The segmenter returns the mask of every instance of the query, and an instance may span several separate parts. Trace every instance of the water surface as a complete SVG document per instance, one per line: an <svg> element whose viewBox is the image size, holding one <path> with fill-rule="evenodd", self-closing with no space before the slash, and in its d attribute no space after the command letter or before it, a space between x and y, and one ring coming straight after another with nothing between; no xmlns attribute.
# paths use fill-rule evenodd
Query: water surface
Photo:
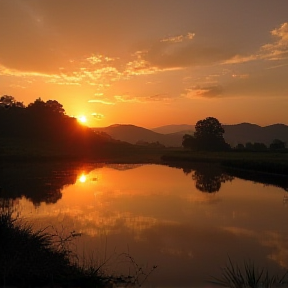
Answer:
<svg viewBox="0 0 288 288"><path fill-rule="evenodd" d="M16 212L37 227L51 227L64 237L72 231L83 234L75 238L71 247L78 255L80 261L95 261L99 264L106 261L105 269L110 272L132 274L135 267L127 257L128 253L142 269L147 273L157 267L145 282L148 287L180 287L211 286L207 281L211 275L219 276L221 267L227 263L228 255L236 262L241 264L246 259L252 259L257 265L268 268L272 273L281 272L288 267L288 203L286 199L288 193L283 188L240 179L219 171L213 166L201 166L196 169L181 169L159 165L123 165L82 164L84 165L48 168L38 175L39 167L22 167L16 175L22 186L5 185L6 190L14 191L13 204ZM17 171L17 166L10 170Z"/></svg>

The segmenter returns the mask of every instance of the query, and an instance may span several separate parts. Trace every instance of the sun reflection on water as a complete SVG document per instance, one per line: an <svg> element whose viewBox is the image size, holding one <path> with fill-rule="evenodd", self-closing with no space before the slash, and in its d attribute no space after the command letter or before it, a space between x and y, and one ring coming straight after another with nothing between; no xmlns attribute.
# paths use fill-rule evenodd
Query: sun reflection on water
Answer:
<svg viewBox="0 0 288 288"><path fill-rule="evenodd" d="M79 176L79 180L81 183L85 183L87 180L87 176L83 173Z"/></svg>

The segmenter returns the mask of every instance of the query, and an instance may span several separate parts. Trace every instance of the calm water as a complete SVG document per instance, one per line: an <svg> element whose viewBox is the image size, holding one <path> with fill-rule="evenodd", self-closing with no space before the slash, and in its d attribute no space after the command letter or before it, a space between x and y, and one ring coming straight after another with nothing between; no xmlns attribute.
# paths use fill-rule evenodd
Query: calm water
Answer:
<svg viewBox="0 0 288 288"><path fill-rule="evenodd" d="M47 165L34 164L30 165L9 165L4 169L1 178L3 188L1 197L13 205L15 211L37 227L51 227L64 237L72 231L82 233L82 237L75 237L71 247L78 255L80 260L86 263L90 261L107 262L104 267L110 272L132 274L135 266L128 258L127 253L134 259L138 267L142 267L145 273L149 273L154 265L158 266L144 283L149 287L180 287L211 286L207 281L211 275L219 276L221 267L227 263L227 255L240 264L245 260L252 259L258 265L281 274L284 268L288 269L288 208L287 191L282 187L287 178L283 179L279 186L267 185L234 177L220 171L213 166L201 165L192 169L181 169L158 165L103 165L99 164ZM7 199L13 194L13 199Z"/></svg>

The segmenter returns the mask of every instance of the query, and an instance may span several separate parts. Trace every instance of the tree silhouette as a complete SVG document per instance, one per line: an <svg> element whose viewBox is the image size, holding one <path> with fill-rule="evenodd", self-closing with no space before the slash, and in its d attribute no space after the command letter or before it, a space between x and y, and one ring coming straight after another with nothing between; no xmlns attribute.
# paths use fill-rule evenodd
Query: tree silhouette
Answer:
<svg viewBox="0 0 288 288"><path fill-rule="evenodd" d="M274 139L272 143L270 144L269 149L272 150L285 150L286 146L286 143L285 142L278 139Z"/></svg>
<svg viewBox="0 0 288 288"><path fill-rule="evenodd" d="M217 119L212 117L209 117L203 120L200 120L196 123L194 136L186 134L183 136L183 140L182 145L186 148L197 150L214 151L221 151L230 149L230 145L225 142L223 135L225 131L220 123Z"/></svg>
<svg viewBox="0 0 288 288"><path fill-rule="evenodd" d="M195 184L196 188L202 192L214 193L215 192L219 191L221 187L221 183L225 183L227 181L231 181L235 178L231 176L222 172L217 166L213 165L206 165L200 167L196 169L192 175L192 179L196 182Z"/></svg>
<svg viewBox="0 0 288 288"><path fill-rule="evenodd" d="M197 142L196 138L193 135L187 134L186 133L183 137L182 146L187 149L196 150L197 148Z"/></svg>
<svg viewBox="0 0 288 288"><path fill-rule="evenodd" d="M16 100L13 96L7 95L3 95L2 97L1 95L0 102L0 108L13 108L11 107L23 108L25 107L23 103L18 101L16 101Z"/></svg>

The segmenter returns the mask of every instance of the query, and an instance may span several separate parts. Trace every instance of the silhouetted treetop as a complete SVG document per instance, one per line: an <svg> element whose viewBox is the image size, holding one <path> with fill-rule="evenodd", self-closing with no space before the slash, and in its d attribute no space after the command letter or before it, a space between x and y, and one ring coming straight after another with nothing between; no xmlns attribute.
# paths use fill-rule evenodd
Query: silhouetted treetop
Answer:
<svg viewBox="0 0 288 288"><path fill-rule="evenodd" d="M196 123L194 136L199 139L201 138L205 138L210 137L222 139L225 132L222 126L219 121L215 118L211 117L207 117L206 119L202 120L200 120Z"/></svg>
<svg viewBox="0 0 288 288"><path fill-rule="evenodd" d="M278 139L274 139L272 143L270 144L269 148L272 150L284 150L286 147L286 143L283 141Z"/></svg>
<svg viewBox="0 0 288 288"><path fill-rule="evenodd" d="M40 98L39 98L34 101L34 102L29 104L27 108L28 111L31 111L45 113L52 113L60 115L64 115L65 113L65 111L62 104L55 100L49 100L46 102L45 102Z"/></svg>
<svg viewBox="0 0 288 288"><path fill-rule="evenodd" d="M24 102L20 102L16 100L13 96L7 95L3 95L2 97L1 95L0 102L0 108L10 108L14 107L23 108L25 107L23 103Z"/></svg>
<svg viewBox="0 0 288 288"><path fill-rule="evenodd" d="M184 135L182 144L184 148L189 148L193 150L205 150L212 151L227 150L231 148L225 141L223 135L225 131L224 130L220 122L216 118L210 117L205 118L207 119L200 120L196 123L194 136L187 134Z"/></svg>

